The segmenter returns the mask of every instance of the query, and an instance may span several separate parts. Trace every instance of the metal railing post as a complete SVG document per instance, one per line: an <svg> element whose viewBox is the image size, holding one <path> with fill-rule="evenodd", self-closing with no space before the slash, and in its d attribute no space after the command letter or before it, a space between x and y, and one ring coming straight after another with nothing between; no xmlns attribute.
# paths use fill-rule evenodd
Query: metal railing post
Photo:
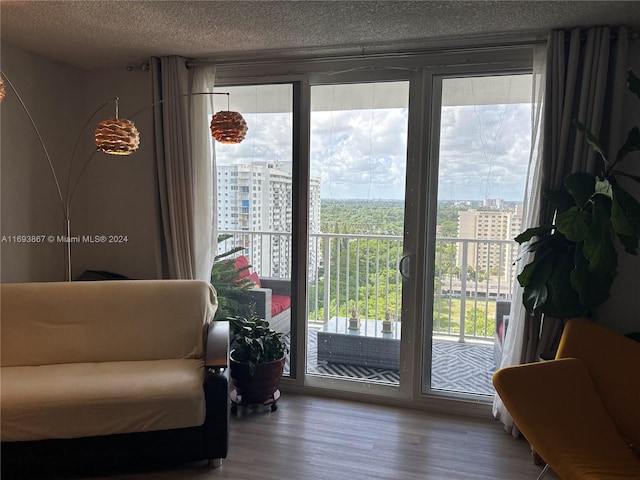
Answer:
<svg viewBox="0 0 640 480"><path fill-rule="evenodd" d="M464 333L465 335L466 305L466 293L468 258L468 242L465 241L461 243L463 248L462 255L461 280L460 311L459 332L459 337L458 341L461 343L465 343Z"/></svg>
<svg viewBox="0 0 640 480"><path fill-rule="evenodd" d="M325 268L324 271L324 321L327 326L330 318L330 290L331 268L330 245L331 241L331 237L325 237L324 246L324 259L323 259Z"/></svg>

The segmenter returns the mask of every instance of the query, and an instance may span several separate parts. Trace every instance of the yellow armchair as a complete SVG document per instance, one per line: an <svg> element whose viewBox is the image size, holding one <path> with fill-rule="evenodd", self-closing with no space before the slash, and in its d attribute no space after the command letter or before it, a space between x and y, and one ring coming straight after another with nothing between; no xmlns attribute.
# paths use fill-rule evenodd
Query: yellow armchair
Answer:
<svg viewBox="0 0 640 480"><path fill-rule="evenodd" d="M493 379L494 386L518 427L534 449L561 478L566 480L581 479L597 480L640 479L640 459L637 454L640 443L640 343L634 341L584 319L572 319L566 325L555 360L504 368L495 373Z"/></svg>

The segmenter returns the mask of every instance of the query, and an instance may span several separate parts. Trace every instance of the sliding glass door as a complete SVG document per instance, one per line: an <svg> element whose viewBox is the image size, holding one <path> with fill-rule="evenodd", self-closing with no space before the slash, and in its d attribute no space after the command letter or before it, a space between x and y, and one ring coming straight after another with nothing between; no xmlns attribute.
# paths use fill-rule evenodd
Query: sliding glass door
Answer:
<svg viewBox="0 0 640 480"><path fill-rule="evenodd" d="M215 144L217 227L219 238L217 254L222 256L229 252L235 252L225 259L244 257L250 266L247 272L256 283L251 295L252 307L257 315L269 321L272 328L284 334L287 341L291 341L292 281L293 177L293 85L289 83L222 87L214 91L229 93L230 108L241 112L249 127L244 141L239 144ZM286 361L285 374L290 374L290 362ZM226 100L216 110L227 109Z"/></svg>
<svg viewBox="0 0 640 480"><path fill-rule="evenodd" d="M238 146L216 145L218 229L229 236L218 251L240 246L260 279L274 277L288 284L289 316L281 328L293 346L284 386L321 388L399 398L417 403L440 402L439 397L474 399L485 405L494 393L489 380L500 358L502 342L507 331L515 249L514 236L518 235L530 146L531 48L524 47L506 51L493 50L394 58L262 65L258 68L243 64L217 69L223 73L218 91L230 91L231 109L241 111L250 127L244 142Z"/></svg>
<svg viewBox="0 0 640 480"><path fill-rule="evenodd" d="M403 251L409 88L409 81L391 81L341 84L311 85L310 186L309 190L310 230L308 257L308 298L306 375L311 376L399 386L402 327L402 278L398 269Z"/></svg>
<svg viewBox="0 0 640 480"><path fill-rule="evenodd" d="M477 76L439 76L435 78L433 93L435 126L438 143L432 146L438 169L435 255L433 267L433 316L426 322L431 331L431 352L427 352L431 369L425 370L424 393L494 395L491 376L499 364L502 344L507 327L511 290L516 274L514 264L517 248L513 238L519 234L531 139L531 74L506 74Z"/></svg>

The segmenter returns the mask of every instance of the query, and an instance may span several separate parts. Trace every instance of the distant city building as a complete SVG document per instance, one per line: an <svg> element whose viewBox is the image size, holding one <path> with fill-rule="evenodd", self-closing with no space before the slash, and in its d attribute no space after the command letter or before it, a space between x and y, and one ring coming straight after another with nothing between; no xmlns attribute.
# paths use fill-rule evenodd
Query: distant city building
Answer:
<svg viewBox="0 0 640 480"><path fill-rule="evenodd" d="M520 233L522 218L522 205L517 205L511 210L483 210L471 209L458 212L458 237L462 239L497 240L511 240ZM512 278L512 271L517 249L509 248L502 244L487 242L469 242L467 253L467 264L479 270L484 270L491 275L493 270L505 279ZM459 268L463 265L462 251L463 244L459 244L456 261ZM496 205L502 205L502 200L485 200L484 205L492 208Z"/></svg>
<svg viewBox="0 0 640 480"><path fill-rule="evenodd" d="M486 208L489 208L502 209L504 203L502 199L489 199L487 198L483 200L482 206Z"/></svg>
<svg viewBox="0 0 640 480"><path fill-rule="evenodd" d="M217 202L218 230L223 231L236 231L261 232L261 234L235 234L235 246L242 246L255 269L263 275L278 277L290 277L291 262L292 202L292 174L276 163L256 163L252 164L224 165L217 166ZM310 182L309 219L311 232L318 232L320 223L320 178L312 177ZM229 249L229 245L220 248Z"/></svg>

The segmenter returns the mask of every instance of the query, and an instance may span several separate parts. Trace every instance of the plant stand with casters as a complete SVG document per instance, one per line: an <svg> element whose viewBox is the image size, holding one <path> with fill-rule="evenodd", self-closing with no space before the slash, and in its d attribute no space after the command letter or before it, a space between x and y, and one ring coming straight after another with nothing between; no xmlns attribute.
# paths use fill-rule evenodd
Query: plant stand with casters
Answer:
<svg viewBox="0 0 640 480"><path fill-rule="evenodd" d="M279 389L274 392L271 397L262 402L251 402L243 400L242 395L238 394L236 389L233 389L230 394L230 399L232 403L231 409L231 413L235 415L238 411L238 407L242 407L246 408L251 409L262 407L269 406L272 413L278 409L277 403L280 398L281 394Z"/></svg>

